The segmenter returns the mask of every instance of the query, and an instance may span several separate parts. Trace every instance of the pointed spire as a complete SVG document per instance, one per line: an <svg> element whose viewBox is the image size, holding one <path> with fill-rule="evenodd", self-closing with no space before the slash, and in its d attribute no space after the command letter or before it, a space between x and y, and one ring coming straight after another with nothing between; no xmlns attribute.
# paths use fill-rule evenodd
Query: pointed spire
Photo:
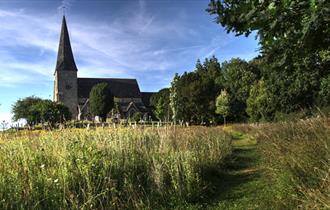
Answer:
<svg viewBox="0 0 330 210"><path fill-rule="evenodd" d="M71 47L69 35L66 22L65 16L63 16L62 23L62 25L60 37L60 41L58 51L57 62L55 71L77 71L77 68L74 59Z"/></svg>

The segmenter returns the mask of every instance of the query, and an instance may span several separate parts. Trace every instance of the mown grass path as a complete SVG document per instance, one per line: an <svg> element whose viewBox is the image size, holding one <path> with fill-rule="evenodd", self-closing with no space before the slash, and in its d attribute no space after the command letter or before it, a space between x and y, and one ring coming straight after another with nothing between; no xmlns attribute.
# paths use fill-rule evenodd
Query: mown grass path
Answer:
<svg viewBox="0 0 330 210"><path fill-rule="evenodd" d="M213 183L215 184L214 189L216 190L210 204L208 205L206 209L245 209L243 210L252 209L271 209L271 206L268 205L271 198L270 186L267 186L266 177L260 167L260 155L257 149L257 143L255 139L248 134L243 134L234 130L232 127L225 128L231 135L233 139L233 153L226 161L224 171L214 177Z"/></svg>

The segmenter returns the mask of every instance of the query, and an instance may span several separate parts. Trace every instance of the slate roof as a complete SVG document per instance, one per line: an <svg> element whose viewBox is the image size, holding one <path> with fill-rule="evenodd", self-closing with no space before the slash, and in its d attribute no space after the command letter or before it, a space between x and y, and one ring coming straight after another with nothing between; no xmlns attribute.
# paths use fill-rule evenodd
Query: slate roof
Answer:
<svg viewBox="0 0 330 210"><path fill-rule="evenodd" d="M74 59L71 46L70 41L69 35L66 22L65 16L63 16L62 22L62 26L61 30L59 47L58 50L57 61L55 71L77 71L77 68Z"/></svg>
<svg viewBox="0 0 330 210"><path fill-rule="evenodd" d="M150 101L150 99L153 94L155 94L155 92L141 92L142 98L142 102L143 100L144 105L148 107L151 106Z"/></svg>
<svg viewBox="0 0 330 210"><path fill-rule="evenodd" d="M141 97L141 93L136 79L128 79L106 78L78 78L78 97L81 98L89 98L89 94L93 86L99 83L105 82L109 84L110 88L111 91L114 96L114 97L123 98L139 98Z"/></svg>

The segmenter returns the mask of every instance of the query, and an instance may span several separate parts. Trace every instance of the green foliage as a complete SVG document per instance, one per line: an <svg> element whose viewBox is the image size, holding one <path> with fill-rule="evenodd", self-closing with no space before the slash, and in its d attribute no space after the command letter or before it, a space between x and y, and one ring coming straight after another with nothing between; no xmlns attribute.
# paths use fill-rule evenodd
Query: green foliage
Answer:
<svg viewBox="0 0 330 210"><path fill-rule="evenodd" d="M98 116L103 120L105 120L107 115L114 105L114 98L110 91L108 83L99 83L94 86L91 91L89 97L89 106L90 110L93 115Z"/></svg>
<svg viewBox="0 0 330 210"><path fill-rule="evenodd" d="M319 100L319 104L322 106L329 106L330 104L330 75L329 75L321 80L320 90L318 94Z"/></svg>
<svg viewBox="0 0 330 210"><path fill-rule="evenodd" d="M22 119L26 119L28 124L31 126L40 123L46 122L52 125L56 123L61 123L71 119L71 114L68 108L62 104L55 103L50 100L45 100L32 96L23 99L19 99L12 107L12 112L14 115L14 120Z"/></svg>
<svg viewBox="0 0 330 210"><path fill-rule="evenodd" d="M152 95L150 99L150 103L154 106L154 112L156 116L159 120L168 121L171 119L172 119L172 110L170 106L170 90L169 88L166 88L162 89L158 92L157 93Z"/></svg>
<svg viewBox="0 0 330 210"><path fill-rule="evenodd" d="M28 124L30 125L40 122L40 119L38 119L38 111L36 110L34 105L35 105L42 101L42 99L34 96L30 96L23 99L20 99L13 104L12 108L13 118L15 121L21 119L26 119Z"/></svg>
<svg viewBox="0 0 330 210"><path fill-rule="evenodd" d="M63 123L63 122L71 119L71 114L68 108L62 104L59 104L50 100L44 100L40 102L34 107L32 108L35 109L39 114L41 123L42 122L47 122L51 124L51 125L55 125L55 123Z"/></svg>
<svg viewBox="0 0 330 210"><path fill-rule="evenodd" d="M222 68L224 77L224 85L229 95L230 99L230 116L232 120L236 121L240 121L244 120L247 116L246 111L246 101L249 96L249 93L252 85L258 78L257 71L255 67L251 65L247 62L238 58L236 58L222 64Z"/></svg>
<svg viewBox="0 0 330 210"><path fill-rule="evenodd" d="M142 113L140 112L135 112L131 117L130 119L135 122L139 122L142 118Z"/></svg>
<svg viewBox="0 0 330 210"><path fill-rule="evenodd" d="M253 85L250 91L250 95L248 99L247 100L247 108L246 110L252 122L267 121L269 121L273 119L274 106L273 108L271 103L272 99L271 95L268 93L264 83L261 79Z"/></svg>
<svg viewBox="0 0 330 210"><path fill-rule="evenodd" d="M233 32L239 35L243 34L248 35L252 32L256 32L259 41L261 46L261 51L264 69L262 68L261 75L268 93L272 97L271 104L274 108L273 112L279 112L286 113L293 112L313 106L319 101L323 104L327 101L325 92L319 93L321 88L321 83L330 73L330 40L329 36L330 30L330 2L325 0L315 1L302 1L298 0L276 1L258 1L250 0L246 1L226 0L222 1L218 0L211 0L207 10L211 15L216 15L216 21L227 29L228 32Z"/></svg>
<svg viewBox="0 0 330 210"><path fill-rule="evenodd" d="M226 91L224 90L223 89L218 97L217 96L216 103L216 113L222 115L224 118L224 122L225 124L225 119L228 115L230 110L229 103L229 97Z"/></svg>
<svg viewBox="0 0 330 210"><path fill-rule="evenodd" d="M231 152L231 142L229 136L220 128L200 128L172 129L127 129L67 130L48 132L36 132L6 133L0 136L1 147L0 152L0 209L40 209L44 210L53 209L172 209L181 204L202 202L206 195L214 193L214 184L210 178L213 173L222 169L224 160Z"/></svg>
<svg viewBox="0 0 330 210"><path fill-rule="evenodd" d="M176 74L171 84L170 93L170 103L172 110L174 119L181 120L198 124L206 122L214 122L217 118L215 114L215 99L221 89L222 77L220 65L218 61L214 56L210 59L206 59L202 65L199 60L197 62L195 71L187 73L187 72L180 76Z"/></svg>
<svg viewBox="0 0 330 210"><path fill-rule="evenodd" d="M179 91L178 86L180 76L177 74L176 73L171 83L170 94L170 106L173 114L172 118L174 122L177 122L178 119L179 121L183 112L182 105L183 98L179 95Z"/></svg>

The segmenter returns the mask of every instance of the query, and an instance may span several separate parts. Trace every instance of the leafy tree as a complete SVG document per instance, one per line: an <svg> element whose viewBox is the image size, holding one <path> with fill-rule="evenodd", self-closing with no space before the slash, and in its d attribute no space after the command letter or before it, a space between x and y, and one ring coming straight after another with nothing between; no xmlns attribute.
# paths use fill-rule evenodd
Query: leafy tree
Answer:
<svg viewBox="0 0 330 210"><path fill-rule="evenodd" d="M12 107L12 112L14 115L14 120L22 119L26 119L29 126L31 126L40 123L44 123L46 122L53 126L57 123L61 123L67 120L71 120L71 114L68 108L62 104L59 104L50 100L45 100L32 96L23 99L19 99Z"/></svg>
<svg viewBox="0 0 330 210"><path fill-rule="evenodd" d="M224 125L226 125L226 117L228 116L230 108L229 105L229 98L227 92L224 90L223 89L218 97L217 96L216 103L216 113L222 115L224 120Z"/></svg>
<svg viewBox="0 0 330 210"><path fill-rule="evenodd" d="M172 82L171 81L170 96L170 106L172 110L173 115L172 116L173 121L176 123L176 121L180 119L181 111L182 111L181 106L182 108L181 104L182 98L179 97L178 88L178 83L180 78L178 74L175 74L175 75Z"/></svg>
<svg viewBox="0 0 330 210"><path fill-rule="evenodd" d="M273 119L274 109L272 105L272 98L271 96L265 87L264 81L260 80L253 85L250 91L250 95L248 99L247 100L247 107L246 111L250 117L251 122L265 121L269 121Z"/></svg>
<svg viewBox="0 0 330 210"><path fill-rule="evenodd" d="M184 72L180 77L177 73L171 85L170 92L170 98L172 110L173 115L176 120L181 120L186 121L197 124L200 123L213 122L218 119L215 113L215 99L217 95L220 91L222 87L222 76L220 64L214 56L209 59L205 59L203 65L198 59L195 71L191 72Z"/></svg>
<svg viewBox="0 0 330 210"><path fill-rule="evenodd" d="M321 83L320 88L318 101L319 105L324 106L329 106L330 104L330 75L321 80Z"/></svg>
<svg viewBox="0 0 330 210"><path fill-rule="evenodd" d="M57 103L50 100L42 100L37 104L33 106L33 109L37 111L39 115L39 118L41 122L47 122L52 126L54 126L56 122L57 123L63 123L63 122L71 119L71 114L68 108L62 104Z"/></svg>
<svg viewBox="0 0 330 210"><path fill-rule="evenodd" d="M20 119L25 119L27 120L27 124L31 126L32 125L40 122L40 115L38 111L34 106L35 105L42 101L42 99L34 96L30 96L23 99L20 99L14 103L12 107L13 119L16 121Z"/></svg>
<svg viewBox="0 0 330 210"><path fill-rule="evenodd" d="M243 121L247 116L246 111L246 101L249 96L249 93L253 82L257 80L259 76L256 71L254 67L253 67L247 62L238 58L236 58L222 64L223 75L224 77L224 85L226 90L227 90L230 97L229 99L230 103L230 114L231 120L238 121Z"/></svg>
<svg viewBox="0 0 330 210"><path fill-rule="evenodd" d="M261 46L261 53L263 58L267 64L267 68L262 73L264 84L268 92L273 98L272 102L276 110L284 113L293 112L314 105L320 88L322 78L326 78L330 73L330 40L329 36L330 30L330 2L326 0L310 1L293 0L279 1L272 0L266 1L261 1L249 0L245 1L229 0L211 0L208 9L209 14L216 15L216 22L225 27L228 32L233 32L239 35L245 34L247 36L255 30Z"/></svg>
<svg viewBox="0 0 330 210"><path fill-rule="evenodd" d="M89 97L89 104L90 110L93 115L98 116L104 121L105 120L107 115L114 105L114 100L113 96L110 91L108 83L99 83L94 86L91 91Z"/></svg>
<svg viewBox="0 0 330 210"><path fill-rule="evenodd" d="M206 121L216 121L216 116L214 115L216 107L215 106L215 99L219 93L224 87L223 80L223 75L221 66L216 57L213 56L209 59L205 59L205 60L202 66L197 63L195 72L197 77L194 82L195 87L193 92L193 97L194 101L193 101L196 105L197 121L202 123Z"/></svg>
<svg viewBox="0 0 330 210"><path fill-rule="evenodd" d="M172 115L172 111L170 107L170 90L169 88L165 88L163 89L162 89L157 93L151 96L150 101L153 106L154 106L154 110L156 117L160 120L168 121L171 119Z"/></svg>

